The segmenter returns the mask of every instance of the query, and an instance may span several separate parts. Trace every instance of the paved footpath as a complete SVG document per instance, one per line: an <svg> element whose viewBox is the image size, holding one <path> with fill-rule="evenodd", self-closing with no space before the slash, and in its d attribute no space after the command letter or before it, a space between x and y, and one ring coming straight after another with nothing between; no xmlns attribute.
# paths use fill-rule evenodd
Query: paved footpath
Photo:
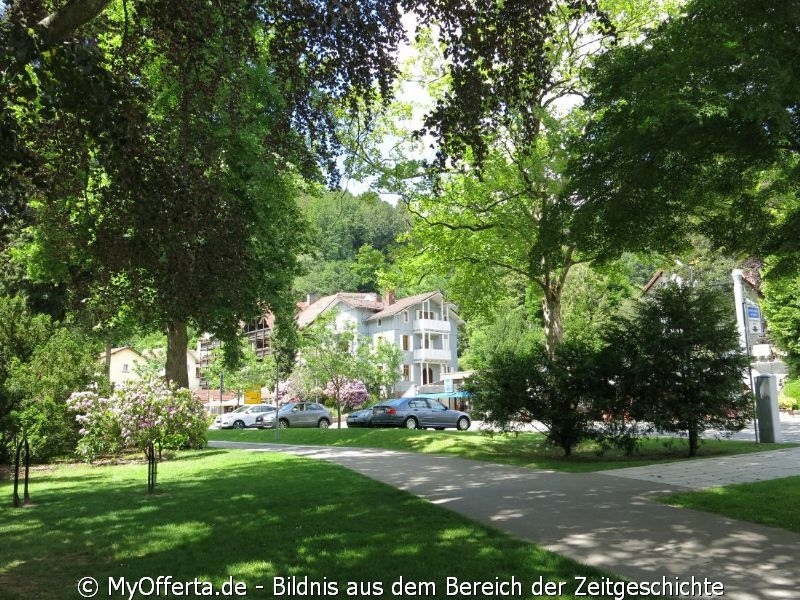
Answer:
<svg viewBox="0 0 800 600"><path fill-rule="evenodd" d="M800 599L800 534L685 509L672 508L652 501L657 496L731 481L735 476L717 477L718 471L742 475L735 481L750 480L770 472L772 477L800 474L800 448L720 459L683 460L678 466L639 467L608 472L575 474L543 471L449 457L371 449L343 448L212 442L211 446L291 453L332 462L427 499L434 503L574 559L636 581L658 581L662 577L688 579L692 576L723 582L726 600L749 600Z"/></svg>

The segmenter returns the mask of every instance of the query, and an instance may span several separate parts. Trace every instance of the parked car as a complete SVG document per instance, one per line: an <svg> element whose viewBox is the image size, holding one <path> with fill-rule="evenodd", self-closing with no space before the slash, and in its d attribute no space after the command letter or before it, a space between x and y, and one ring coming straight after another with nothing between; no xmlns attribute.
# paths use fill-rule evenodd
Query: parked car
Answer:
<svg viewBox="0 0 800 600"><path fill-rule="evenodd" d="M350 428L367 427L371 427L371 421L373 413L373 406L354 411L348 414L346 418L347 427Z"/></svg>
<svg viewBox="0 0 800 600"><path fill-rule="evenodd" d="M311 427L328 428L332 421L332 416L329 410L320 404L313 402L294 402L283 405L277 412L278 424L278 428L299 427ZM265 416L265 428L273 427L274 423L275 413Z"/></svg>
<svg viewBox="0 0 800 600"><path fill-rule="evenodd" d="M409 429L426 428L430 427L439 430L447 428L455 428L459 430L467 430L471 424L471 419L468 413L448 408L436 400L424 398L413 397L393 400L373 406L371 421L371 426L389 426L404 427Z"/></svg>
<svg viewBox="0 0 800 600"><path fill-rule="evenodd" d="M255 404L242 406L229 413L223 414L215 418L215 425L222 429L231 428L240 429L253 427L258 428L264 427L264 417L269 414L275 412L275 407L267 404Z"/></svg>

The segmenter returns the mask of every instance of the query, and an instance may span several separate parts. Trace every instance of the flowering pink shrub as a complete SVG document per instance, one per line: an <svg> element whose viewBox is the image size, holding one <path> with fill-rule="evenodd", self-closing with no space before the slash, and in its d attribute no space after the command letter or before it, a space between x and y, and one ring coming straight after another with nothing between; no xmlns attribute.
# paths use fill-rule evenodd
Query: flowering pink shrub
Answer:
<svg viewBox="0 0 800 600"><path fill-rule="evenodd" d="M189 390L170 385L160 376L150 376L140 380L128 382L117 388L109 398L103 398L91 391L73 393L68 400L68 407L77 414L76 419L81 425L81 439L78 444L78 452L91 459L99 454L109 454L132 448L144 451L151 441L159 449L171 449L201 447L205 445L205 434L208 424L201 402L193 396Z"/></svg>
<svg viewBox="0 0 800 600"><path fill-rule="evenodd" d="M365 384L359 380L354 380L346 379L339 386L339 400L343 409L353 410L361 407L369 398L369 394ZM336 387L333 382L329 381L324 391L324 395L330 398L336 399Z"/></svg>

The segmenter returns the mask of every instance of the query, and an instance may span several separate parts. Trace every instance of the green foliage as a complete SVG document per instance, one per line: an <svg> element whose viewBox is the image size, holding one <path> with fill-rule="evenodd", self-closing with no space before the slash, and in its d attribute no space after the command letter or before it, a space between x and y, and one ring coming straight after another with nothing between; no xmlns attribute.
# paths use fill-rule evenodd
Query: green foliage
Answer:
<svg viewBox="0 0 800 600"><path fill-rule="evenodd" d="M212 387L220 388L224 385L225 390L235 390L240 397L247 390L259 390L263 387L274 389L278 374L276 370L275 358L271 355L259 359L245 337L237 341L241 345L240 352L242 360L234 366L229 366L224 359L224 350L220 348L214 349L211 356L211 361L206 375L209 379Z"/></svg>
<svg viewBox="0 0 800 600"><path fill-rule="evenodd" d="M695 455L703 429L710 428L733 432L742 429L751 418L751 404L744 392L743 371L748 363L740 351L731 301L718 290L711 288L681 286L670 284L660 288L636 306L632 315L619 317L604 337L607 347L603 362L606 379L615 383L609 391L613 400L606 408L609 418L621 422L651 423L657 430L686 434L689 440L689 456Z"/></svg>
<svg viewBox="0 0 800 600"><path fill-rule="evenodd" d="M540 326L532 322L526 305L507 299L498 309L496 313L487 318L477 317L468 321L466 325L468 344L461 358L461 364L468 369L481 369L487 367L493 354L497 352L507 351L512 353L525 352L543 342L543 334Z"/></svg>
<svg viewBox="0 0 800 600"><path fill-rule="evenodd" d="M12 150L2 156L0 188L4 194L1 226L15 219L31 227L31 240L24 254L38 280L75 287L77 299L92 298L105 330L124 324L168 332L167 375L185 385L185 329L188 324L232 343L240 319L247 319L282 302L298 269L297 254L304 245L303 220L294 203L300 177L321 179L324 171L334 174L333 159L337 152L335 117L340 110L369 112L381 97L387 97L394 72L394 52L403 36L397 5L359 6L332 28L326 5L235 0L222 5L193 0L177 3L149 0L135 3L69 3L67 13L82 13L78 21L65 20L63 10L54 14L51 22L63 24L57 39L49 39L47 26L30 27L48 14L42 5L22 2L9 9L0 22L0 140Z"/></svg>
<svg viewBox="0 0 800 600"><path fill-rule="evenodd" d="M356 350L359 362L358 369L358 377L365 385L371 397L375 399L381 399L391 397L394 385L398 380L403 359L403 353L400 347L381 338L374 345L363 339Z"/></svg>
<svg viewBox="0 0 800 600"><path fill-rule="evenodd" d="M789 378L784 381L784 383L779 400L781 407L787 410L800 410L800 379L794 378Z"/></svg>
<svg viewBox="0 0 800 600"><path fill-rule="evenodd" d="M780 3L746 0L695 0L684 5L683 14L654 29L635 44L621 45L598 58L590 74L591 92L586 107L593 116L575 148L570 173L573 188L583 201L582 218L594 238L583 240L613 252L620 247L676 249L685 245L688 233L701 230L723 247L764 255L775 252L795 263L797 252L799 129L796 107L800 91L800 68L794 58L800 6L796 0Z"/></svg>
<svg viewBox="0 0 800 600"><path fill-rule="evenodd" d="M586 346L565 341L552 356L541 344L515 351L504 349L498 351L491 356L486 367L476 372L469 382L469 388L473 395L477 415L502 431L514 431L519 424L539 422L546 426L548 442L561 448L568 457L578 443L594 436L594 399L604 393L602 389L605 384L596 367L596 353Z"/></svg>
<svg viewBox="0 0 800 600"><path fill-rule="evenodd" d="M35 349L26 362L15 360L7 384L8 391L20 399L18 418L19 427L27 434L34 459L40 462L72 454L78 441L78 427L65 402L73 392L91 385L97 389L109 388L108 380L101 374L97 356L97 349L85 336L59 326L46 341Z"/></svg>
<svg viewBox="0 0 800 600"><path fill-rule="evenodd" d="M342 291L378 292L377 273L387 265L389 251L394 247L397 235L406 230L408 225L403 211L382 200L375 193L367 193L357 197L345 192L328 192L306 195L300 199L301 210L311 226L310 255L303 257L303 264L308 273L296 280L294 286L297 291L306 294L330 295Z"/></svg>
<svg viewBox="0 0 800 600"><path fill-rule="evenodd" d="M784 274L774 268L775 261L769 261L762 280L764 298L761 305L768 325L770 337L785 354L785 359L795 377L800 373L800 278L795 274Z"/></svg>
<svg viewBox="0 0 800 600"><path fill-rule="evenodd" d="M28 309L24 297L16 297L0 296L0 462L7 457L7 450L12 438L19 429L18 411L23 400L19 388L13 389L9 387L9 379L19 365L27 363L38 347L46 343L53 326L51 319L43 315L32 315Z"/></svg>

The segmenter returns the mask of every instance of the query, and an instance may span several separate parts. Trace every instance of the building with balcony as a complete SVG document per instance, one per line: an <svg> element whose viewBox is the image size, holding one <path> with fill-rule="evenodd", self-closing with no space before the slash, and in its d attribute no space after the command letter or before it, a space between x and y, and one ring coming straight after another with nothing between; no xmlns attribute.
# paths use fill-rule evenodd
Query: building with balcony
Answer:
<svg viewBox="0 0 800 600"><path fill-rule="evenodd" d="M375 343L380 339L398 346L403 351L403 361L394 392L399 395L415 395L421 386L443 381L446 374L457 371L457 344L458 328L463 322L458 315L454 305L448 302L440 292L434 291L396 300L391 292L384 298L376 294L364 293L341 293L321 298L310 304L298 316L298 326L306 327L322 314L337 309L335 328L343 330L352 326L360 337Z"/></svg>

